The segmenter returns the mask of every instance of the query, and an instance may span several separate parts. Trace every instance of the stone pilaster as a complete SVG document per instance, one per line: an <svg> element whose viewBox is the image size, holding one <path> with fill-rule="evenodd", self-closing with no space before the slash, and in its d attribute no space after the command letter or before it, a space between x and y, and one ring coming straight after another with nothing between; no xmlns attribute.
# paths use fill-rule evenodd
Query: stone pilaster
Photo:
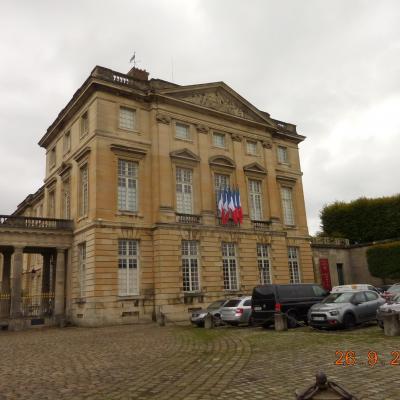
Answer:
<svg viewBox="0 0 400 400"><path fill-rule="evenodd" d="M64 317L65 311L65 250L57 248L57 252L56 261L55 286L55 293L54 314L56 319L60 320Z"/></svg>

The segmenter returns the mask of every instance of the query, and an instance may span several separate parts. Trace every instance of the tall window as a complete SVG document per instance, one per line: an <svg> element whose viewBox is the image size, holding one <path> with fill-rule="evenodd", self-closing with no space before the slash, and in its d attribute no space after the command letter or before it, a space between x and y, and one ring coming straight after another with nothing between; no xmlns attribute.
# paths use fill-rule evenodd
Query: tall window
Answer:
<svg viewBox="0 0 400 400"><path fill-rule="evenodd" d="M296 247L288 247L289 270L290 276L290 283L299 283L301 282L300 277L299 265L298 254L298 248Z"/></svg>
<svg viewBox="0 0 400 400"><path fill-rule="evenodd" d="M85 165L81 167L80 172L80 183L79 204L79 213L81 217L87 215L88 211L88 168L86 163Z"/></svg>
<svg viewBox="0 0 400 400"><path fill-rule="evenodd" d="M186 139L186 140L190 139L189 132L189 126L181 123L176 123L175 128L175 137L181 139Z"/></svg>
<svg viewBox="0 0 400 400"><path fill-rule="evenodd" d="M119 159L118 162L118 210L137 211L137 189L138 163L136 162L123 160Z"/></svg>
<svg viewBox="0 0 400 400"><path fill-rule="evenodd" d="M70 190L70 181L69 179L63 182L63 218L66 219L70 219L71 215L70 214L71 204L70 199L71 201Z"/></svg>
<svg viewBox="0 0 400 400"><path fill-rule="evenodd" d="M139 244L138 240L130 240L120 239L118 252L119 256L118 263L118 292L120 296L133 295L139 295L139 275L138 271L139 263Z"/></svg>
<svg viewBox="0 0 400 400"><path fill-rule="evenodd" d="M124 107L120 107L119 118L119 127L123 129L132 130L134 130L135 124L135 110L128 108Z"/></svg>
<svg viewBox="0 0 400 400"><path fill-rule="evenodd" d="M281 198L282 202L283 216L284 224L287 225L293 225L295 224L294 215L293 205L292 194L292 189L289 187L281 187Z"/></svg>
<svg viewBox="0 0 400 400"><path fill-rule="evenodd" d="M85 297L86 285L86 243L84 242L85 243L80 243L78 246L78 269L79 293L79 297L81 298Z"/></svg>
<svg viewBox="0 0 400 400"><path fill-rule="evenodd" d="M282 146L278 146L277 150L278 162L280 163L287 164L288 162L288 153L287 148Z"/></svg>
<svg viewBox="0 0 400 400"><path fill-rule="evenodd" d="M88 127L89 129L88 122L88 113L87 111L83 113L80 120L80 135L81 137L85 136L88 132Z"/></svg>
<svg viewBox="0 0 400 400"><path fill-rule="evenodd" d="M249 187L250 207L250 211L251 219L254 220L262 220L263 216L262 215L262 197L261 182L257 180L249 180Z"/></svg>
<svg viewBox="0 0 400 400"><path fill-rule="evenodd" d="M48 197L48 217L50 218L54 218L55 216L55 190L53 190L49 192Z"/></svg>
<svg viewBox="0 0 400 400"><path fill-rule="evenodd" d="M238 290L238 273L237 266L236 249L234 243L230 243L224 242L222 245L222 252L223 270L224 290Z"/></svg>
<svg viewBox="0 0 400 400"><path fill-rule="evenodd" d="M181 253L182 259L183 286L184 292L194 292L200 290L199 265L198 242L190 240L183 240Z"/></svg>
<svg viewBox="0 0 400 400"><path fill-rule="evenodd" d="M258 265L260 276L260 280L261 284L269 284L272 282L271 277L271 270L269 254L269 246L266 244L257 244L257 257Z"/></svg>
<svg viewBox="0 0 400 400"><path fill-rule="evenodd" d="M248 154L252 155L256 155L257 153L257 142L253 141L247 141L246 144L246 149Z"/></svg>
<svg viewBox="0 0 400 400"><path fill-rule="evenodd" d="M70 151L71 145L71 135L70 131L68 131L64 134L63 141L63 152L64 154Z"/></svg>
<svg viewBox="0 0 400 400"><path fill-rule="evenodd" d="M213 133L213 145L217 147L225 148L225 135L220 133Z"/></svg>
<svg viewBox="0 0 400 400"><path fill-rule="evenodd" d="M183 168L176 168L176 192L177 212L187 214L192 214L193 209L192 192L192 170Z"/></svg>

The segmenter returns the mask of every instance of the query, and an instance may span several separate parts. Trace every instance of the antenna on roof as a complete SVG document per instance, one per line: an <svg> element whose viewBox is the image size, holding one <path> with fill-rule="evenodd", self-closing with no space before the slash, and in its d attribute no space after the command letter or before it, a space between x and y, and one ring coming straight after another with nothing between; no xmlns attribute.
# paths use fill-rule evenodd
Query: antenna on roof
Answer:
<svg viewBox="0 0 400 400"><path fill-rule="evenodd" d="M136 67L140 62L141 61L137 61L136 58L136 51L134 51L133 55L130 60L130 63L134 62L133 63L133 67L136 68Z"/></svg>

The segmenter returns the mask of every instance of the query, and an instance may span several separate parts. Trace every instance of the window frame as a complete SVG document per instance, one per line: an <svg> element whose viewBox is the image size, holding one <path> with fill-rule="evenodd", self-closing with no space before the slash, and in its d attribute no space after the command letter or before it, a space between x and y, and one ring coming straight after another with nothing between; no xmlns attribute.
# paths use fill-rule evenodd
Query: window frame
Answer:
<svg viewBox="0 0 400 400"><path fill-rule="evenodd" d="M88 134L89 130L89 114L87 109L85 112L83 112L80 118L80 138L82 138L86 136Z"/></svg>
<svg viewBox="0 0 400 400"><path fill-rule="evenodd" d="M71 130L69 130L65 132L63 138L63 153L64 155L70 152L71 148Z"/></svg>
<svg viewBox="0 0 400 400"><path fill-rule="evenodd" d="M49 169L52 170L56 165L56 145L55 145L50 149L49 154Z"/></svg>
<svg viewBox="0 0 400 400"><path fill-rule="evenodd" d="M193 188L194 170L191 168L180 166L176 166L175 171L175 191L176 213L194 215L194 201ZM178 181L178 173L184 178L184 171L190 171L190 183L185 183L184 179L182 181ZM186 208L186 204L185 195L185 186L190 188L190 207ZM182 198L181 200L178 200L178 186L182 184L182 189L179 193ZM182 171L182 173L178 172Z"/></svg>
<svg viewBox="0 0 400 400"><path fill-rule="evenodd" d="M175 139L187 141L191 141L191 138L190 125L182 122L176 121L175 124L175 133L174 135ZM178 127L182 128L186 128L186 130L187 136L185 137L179 136L178 133Z"/></svg>
<svg viewBox="0 0 400 400"><path fill-rule="evenodd" d="M89 167L87 161L79 166L79 188L78 193L79 197L78 206L79 217L84 218L88 216L89 204ZM83 171L86 171L86 184L85 188L83 188Z"/></svg>
<svg viewBox="0 0 400 400"><path fill-rule="evenodd" d="M288 246L288 257L289 275L290 283L292 284L301 283L300 261L298 260L300 259L299 254L299 248L295 246Z"/></svg>
<svg viewBox="0 0 400 400"><path fill-rule="evenodd" d="M119 157L117 159L117 211L122 212L137 213L139 208L139 161L135 160ZM133 168L134 172L134 176L129 178L129 175L120 175L120 163L126 163L126 167L123 169L129 168L128 164L132 164L136 167ZM134 205L133 209L126 207L129 202L129 179L135 182L134 185ZM126 189L124 205L126 206L123 208L120 207L120 179L125 179L125 191Z"/></svg>
<svg viewBox="0 0 400 400"><path fill-rule="evenodd" d="M137 296L140 294L140 241L136 239L118 239L118 297ZM136 270L136 277L130 279L130 270ZM126 290L127 291L123 291L122 289L121 283L124 279ZM121 254L122 244L125 243L125 254ZM136 281L136 286L131 288L132 281ZM131 249L132 248L134 254L129 254ZM125 262L126 267L120 267ZM124 277L121 270L125 270ZM131 242L134 246L130 247Z"/></svg>
<svg viewBox="0 0 400 400"><path fill-rule="evenodd" d="M87 273L86 275L87 269L87 247L86 242L82 242L78 244L78 275L79 289L78 287L79 293L79 298L83 299L86 295L86 281Z"/></svg>
<svg viewBox="0 0 400 400"><path fill-rule="evenodd" d="M294 205L293 192L293 186L281 185L280 188L281 205L282 209L283 222L285 226L296 226L296 217ZM291 195L286 198L283 193L288 193Z"/></svg>
<svg viewBox="0 0 400 400"><path fill-rule="evenodd" d="M212 142L213 146L218 148L225 149L226 149L226 134L219 132L213 132L212 137ZM216 141L217 136L218 137L221 137L223 141L223 145L218 144Z"/></svg>
<svg viewBox="0 0 400 400"><path fill-rule="evenodd" d="M123 130L130 131L134 131L136 130L137 110L134 108L128 106L122 105L119 106L118 124L118 128ZM126 120L127 122L130 118L123 118L122 112L125 112L123 111L131 112L132 114L132 126L123 126L122 122Z"/></svg>
<svg viewBox="0 0 400 400"><path fill-rule="evenodd" d="M69 177L65 179L64 179L62 183L62 217L65 219L71 219L71 181Z"/></svg>
<svg viewBox="0 0 400 400"><path fill-rule="evenodd" d="M261 284L271 284L273 280L272 278L272 274L271 259L270 255L271 251L271 245L264 243L257 243L256 245L257 259L257 263L259 271L260 281Z"/></svg>
<svg viewBox="0 0 400 400"><path fill-rule="evenodd" d="M262 180L249 177L247 180L249 203L250 220L254 221L263 221L263 197ZM259 187L259 192L253 191L253 182L256 182ZM257 211L255 206L257 205L257 198L259 202L259 208Z"/></svg>
<svg viewBox="0 0 400 400"><path fill-rule="evenodd" d="M246 154L254 156L257 156L258 154L258 142L255 140L246 140ZM250 151L249 149L249 145L254 145L254 151Z"/></svg>
<svg viewBox="0 0 400 400"><path fill-rule="evenodd" d="M184 293L197 293L201 291L200 263L199 241L195 240L181 240L181 256L182 278L182 287ZM194 247L195 249L195 254L191 254Z"/></svg>
<svg viewBox="0 0 400 400"><path fill-rule="evenodd" d="M278 145L277 148L277 160L279 164L289 165L289 160L288 147L286 146Z"/></svg>
<svg viewBox="0 0 400 400"><path fill-rule="evenodd" d="M225 291L236 291L240 290L239 275L239 269L237 253L237 247L236 243L232 242L222 242L221 245L222 262L223 278L223 287ZM233 263L235 271L233 274L232 267ZM233 248L233 255L229 253Z"/></svg>

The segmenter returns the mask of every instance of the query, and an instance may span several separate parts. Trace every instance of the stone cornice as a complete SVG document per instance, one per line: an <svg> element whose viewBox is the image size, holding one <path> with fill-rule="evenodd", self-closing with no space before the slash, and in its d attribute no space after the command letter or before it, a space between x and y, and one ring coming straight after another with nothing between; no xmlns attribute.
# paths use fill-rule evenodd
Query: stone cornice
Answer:
<svg viewBox="0 0 400 400"><path fill-rule="evenodd" d="M91 149L88 145L81 150L74 156L74 160L79 163L80 162L86 157L90 154L91 150Z"/></svg>
<svg viewBox="0 0 400 400"><path fill-rule="evenodd" d="M127 146L116 144L111 144L110 147L111 151L117 154L127 154L133 156L137 158L142 158L147 155L147 150L142 148Z"/></svg>

